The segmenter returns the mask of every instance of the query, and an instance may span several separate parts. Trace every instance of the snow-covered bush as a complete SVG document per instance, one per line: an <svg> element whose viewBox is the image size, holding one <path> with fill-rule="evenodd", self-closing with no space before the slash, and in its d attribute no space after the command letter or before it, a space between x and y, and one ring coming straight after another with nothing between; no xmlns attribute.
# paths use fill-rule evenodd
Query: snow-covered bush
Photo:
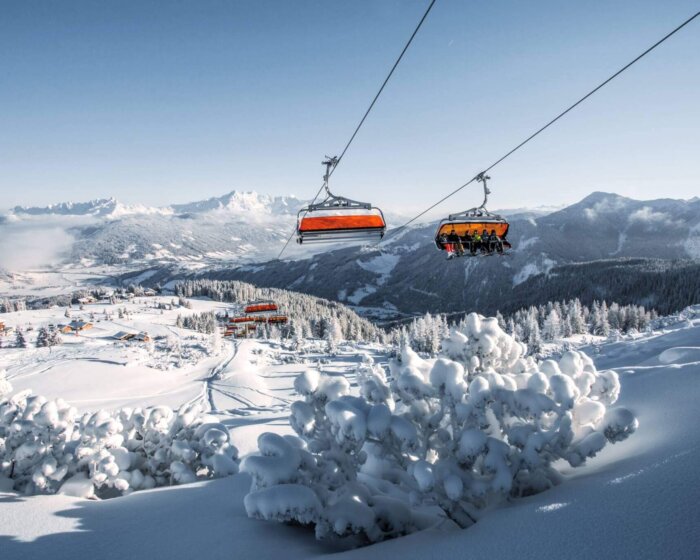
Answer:
<svg viewBox="0 0 700 560"><path fill-rule="evenodd" d="M237 449L231 444L227 428L216 422L209 422L198 406L183 407L178 412L163 406L143 409L123 409L112 413L102 410L81 415L62 399L50 400L24 391L0 402L0 476L11 479L15 490L28 494L61 492L86 497L108 497L157 486L191 482L199 478L224 476L238 472Z"/></svg>
<svg viewBox="0 0 700 560"><path fill-rule="evenodd" d="M483 510L502 501L543 491L561 480L552 463L562 459L577 467L596 454L608 443L620 442L636 430L637 420L629 410L608 408L618 399L620 385L615 371L598 372L590 358L580 352L568 351L558 361L548 360L539 363L526 356L526 346L505 333L495 320L473 314L443 342L443 355L435 359L424 359L406 346L390 365L390 377L367 356L356 372L357 391L351 394L351 385L345 377L324 375L310 368L295 380L295 390L303 399L292 404L290 423L298 436L261 435L258 442L260 454L248 457L241 468L252 476L251 491L244 500L249 517L315 525L317 538L350 538L356 543L371 542L402 535L447 518L462 528L475 522Z"/></svg>

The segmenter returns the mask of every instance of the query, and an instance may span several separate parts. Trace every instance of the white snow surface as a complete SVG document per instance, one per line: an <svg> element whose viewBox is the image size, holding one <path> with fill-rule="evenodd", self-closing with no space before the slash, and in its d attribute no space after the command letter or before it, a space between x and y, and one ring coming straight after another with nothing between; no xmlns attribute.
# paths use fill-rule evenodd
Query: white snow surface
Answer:
<svg viewBox="0 0 700 560"><path fill-rule="evenodd" d="M0 558L7 559L81 558L87 553L101 559L142 558L190 559L194 557L291 560L324 557L368 559L394 557L405 559L445 558L506 558L517 552L517 558L700 558L700 510L700 434L698 430L700 389L700 305L692 313L668 323L663 330L583 348L600 371L611 368L620 374L620 405L630 409L640 421L638 431L621 445L608 446L596 457L577 469L561 467L565 481L552 489L493 510L467 530L456 530L451 523L364 548L340 552L316 541L308 530L248 518L243 499L251 487L250 475L243 473L220 479L136 492L129 496L101 501L64 496L21 496L9 491L0 478ZM362 358L357 348L346 345L335 355L324 354L322 342L306 341L302 355L285 351L273 342L244 341L226 344L223 355L170 371L153 370L159 375L150 380L147 365L104 364L127 351L106 340L107 324L101 338L96 331L77 343L53 349L51 358L47 349L0 349L0 365L16 390L31 386L35 393L62 397L81 410L155 404L160 397L173 406L199 401L227 428L242 457L256 450L260 433L289 434L289 403L294 400L294 379L312 367L327 375L342 373L350 378ZM36 325L42 312L24 312L2 317L9 324L27 323L31 314ZM132 318L133 324L164 325L172 318L144 314ZM378 347L361 347L381 365L387 358ZM419 475L426 485L431 479L426 468ZM199 310L221 304L197 302ZM360 511L352 513L358 523L363 519ZM71 382L71 364L78 379ZM339 410L339 422L347 416ZM348 521L339 515L338 525Z"/></svg>

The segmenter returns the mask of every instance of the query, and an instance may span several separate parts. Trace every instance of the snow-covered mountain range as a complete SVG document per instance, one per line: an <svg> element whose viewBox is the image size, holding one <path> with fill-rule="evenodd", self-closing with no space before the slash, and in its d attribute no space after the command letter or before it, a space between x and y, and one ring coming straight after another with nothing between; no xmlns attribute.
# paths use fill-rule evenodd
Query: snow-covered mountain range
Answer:
<svg viewBox="0 0 700 560"><path fill-rule="evenodd" d="M20 268L25 264L23 258L16 262L13 256L12 245L28 246L30 239L39 240L46 236L54 237L59 230L63 243L56 247L51 259L43 265L54 263L90 265L176 262L193 266L208 261L249 261L272 257L291 230L298 211L305 203L294 197L274 197L251 192L234 191L223 196L186 204L177 204L165 207L129 206L110 198L81 203L64 203L42 207L16 207L0 218L0 231L6 241L0 267L10 270ZM43 263L30 263L38 267Z"/></svg>

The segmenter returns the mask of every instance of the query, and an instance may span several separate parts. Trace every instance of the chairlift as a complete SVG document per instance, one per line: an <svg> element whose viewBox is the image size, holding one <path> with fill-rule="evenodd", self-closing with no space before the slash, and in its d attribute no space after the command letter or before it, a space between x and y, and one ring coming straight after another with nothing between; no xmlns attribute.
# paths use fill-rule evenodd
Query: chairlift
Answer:
<svg viewBox="0 0 700 560"><path fill-rule="evenodd" d="M279 310L277 304L272 301L257 301L247 304L244 308L244 313L249 314L262 313L271 312L275 312Z"/></svg>
<svg viewBox="0 0 700 560"><path fill-rule="evenodd" d="M477 177L477 181L483 183L484 193L484 200L480 206L455 214L450 215L445 219L441 220L435 234L435 243L438 249L448 253L448 258L459 256L478 256L504 254L513 246L506 240L509 230L509 223L503 216L489 212L486 207L490 190L486 184L490 177L481 172ZM471 237L475 232L480 235L485 229L489 235L493 231L498 239L488 245L474 243Z"/></svg>
<svg viewBox="0 0 700 560"><path fill-rule="evenodd" d="M386 223L382 211L369 203L356 201L332 194L328 186L329 179L333 168L338 164L338 157L326 158L323 163L326 167L326 172L324 176L324 188L327 196L322 202L310 204L299 211L297 218L297 243L325 243L359 241L378 241L382 239L386 230Z"/></svg>
<svg viewBox="0 0 700 560"><path fill-rule="evenodd" d="M255 321L255 317L243 316L235 316L237 317L233 317L229 318L229 323L233 324L240 323L254 322Z"/></svg>

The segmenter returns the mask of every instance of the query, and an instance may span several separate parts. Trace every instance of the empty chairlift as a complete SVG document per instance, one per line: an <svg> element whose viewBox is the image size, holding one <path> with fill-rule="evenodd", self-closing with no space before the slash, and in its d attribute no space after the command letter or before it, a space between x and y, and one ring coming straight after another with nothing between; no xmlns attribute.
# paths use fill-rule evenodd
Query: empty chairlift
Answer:
<svg viewBox="0 0 700 560"><path fill-rule="evenodd" d="M334 195L330 191L328 186L331 170L337 164L338 158L328 158L323 163L326 167L326 172L324 176L324 188L327 196L322 202L309 205L299 211L297 219L297 240L298 244L309 243L325 243L346 241L378 241L382 239L386 230L386 224L382 211L369 203L356 201Z"/></svg>
<svg viewBox="0 0 700 560"><path fill-rule="evenodd" d="M268 301L261 301L259 302L253 302L245 306L244 313L248 314L265 313L275 312L278 311L278 306L274 302Z"/></svg>

